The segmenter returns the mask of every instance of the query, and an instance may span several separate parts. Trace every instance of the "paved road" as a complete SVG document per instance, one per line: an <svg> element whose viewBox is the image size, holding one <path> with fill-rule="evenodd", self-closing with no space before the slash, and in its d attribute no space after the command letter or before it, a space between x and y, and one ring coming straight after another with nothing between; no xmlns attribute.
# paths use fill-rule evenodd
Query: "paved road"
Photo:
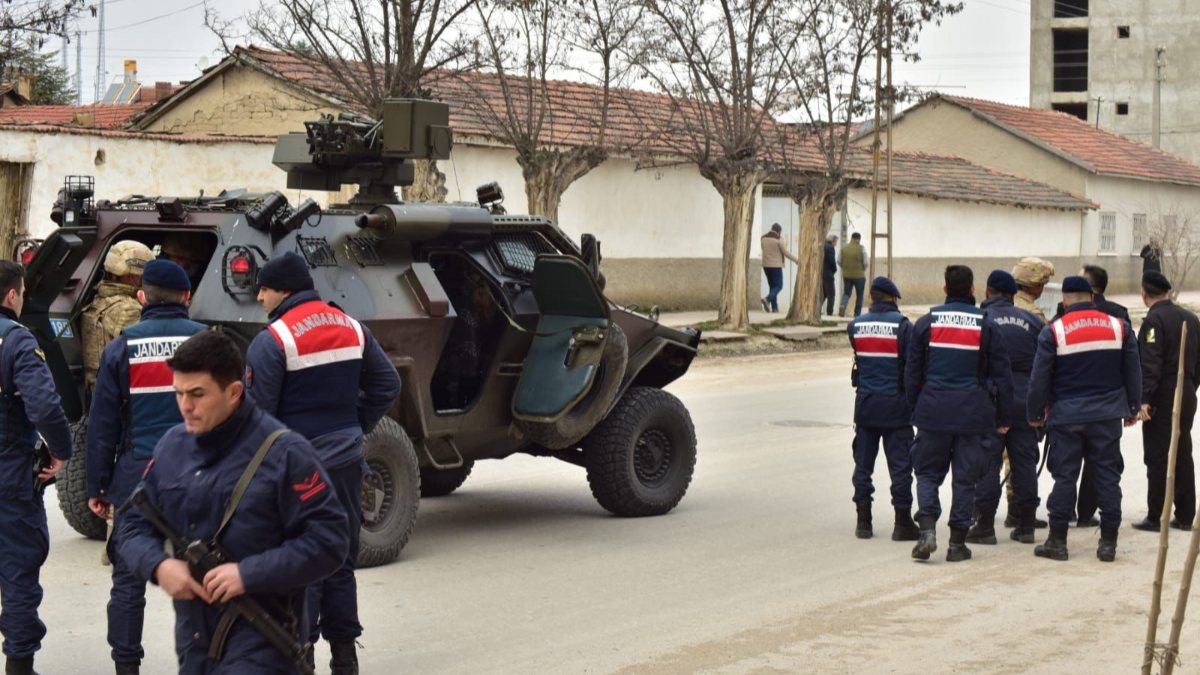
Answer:
<svg viewBox="0 0 1200 675"><path fill-rule="evenodd" d="M847 383L850 358L841 352L705 361L671 389L692 409L700 441L700 458L691 492L675 512L659 519L624 520L608 517L591 499L582 470L555 460L520 457L482 464L458 494L422 503L418 528L400 562L360 573L364 673L1026 673L1129 673L1139 668L1157 537L1124 528L1117 563L1105 566L1094 557L1097 530L1072 530L1070 562L1036 560L1029 545L974 546L975 560L953 566L940 557L925 565L909 560L910 544L889 541L888 506L876 507L877 530L885 535L866 542L854 539L849 483L852 397ZM38 665L44 674L111 672L103 633L107 575L97 564L100 546L76 537L54 512L44 617L51 631ZM172 671L170 608L161 592L152 588L147 623L147 674ZM1126 522L1145 515L1140 433L1127 435ZM1173 531L1165 616L1172 612L1187 536ZM1200 618L1194 618L1183 633L1184 673L1196 671L1200 649ZM876 478L887 480L881 463Z"/></svg>

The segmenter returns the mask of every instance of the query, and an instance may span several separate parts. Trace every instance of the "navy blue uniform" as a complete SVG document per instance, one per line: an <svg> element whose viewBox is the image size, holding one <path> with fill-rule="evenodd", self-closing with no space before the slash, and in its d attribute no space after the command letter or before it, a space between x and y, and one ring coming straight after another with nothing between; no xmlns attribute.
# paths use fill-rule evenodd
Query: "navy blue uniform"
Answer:
<svg viewBox="0 0 1200 675"><path fill-rule="evenodd" d="M102 351L89 415L87 438L87 489L89 498L103 498L118 509L123 504L144 473L156 444L169 429L182 421L174 395L173 375L166 364L178 345L192 335L205 329L205 325L189 320L187 306L176 303L161 303L142 308L140 322L126 329ZM108 639L116 663L140 662L144 655L142 640L146 583L135 575L116 552L119 542L116 525L107 545L112 568L112 588L108 605Z"/></svg>
<svg viewBox="0 0 1200 675"><path fill-rule="evenodd" d="M297 291L271 313L269 326L253 340L247 354L247 394L263 409L310 440L331 477L333 485L349 517L350 547L341 569L310 592L310 608L313 621L311 637L315 640L319 631L330 642L350 641L360 636L355 575L361 523L363 439L392 406L400 391L400 379L393 365L367 328L321 300L315 291Z"/></svg>
<svg viewBox="0 0 1200 675"><path fill-rule="evenodd" d="M47 629L37 615L43 593L38 572L49 552L49 535L41 493L34 490L33 459L34 448L40 433L53 457L66 460L72 455L72 436L48 367L32 333L18 323L15 312L0 306L0 396L4 398L5 413L0 414L0 437L4 441L0 453L0 633L4 635L3 650L8 657L20 659L32 657L39 648Z"/></svg>
<svg viewBox="0 0 1200 675"><path fill-rule="evenodd" d="M911 414L903 386L904 361L912 330L912 323L901 314L893 302L872 303L867 313L859 316L849 323L847 329L851 345L854 349L856 366L855 435L852 447L855 464L853 480L855 503L871 503L874 490L872 477L881 439L891 478L891 496L893 507L909 510L912 503L912 470L910 453L913 437Z"/></svg>
<svg viewBox="0 0 1200 675"><path fill-rule="evenodd" d="M1137 343L1128 324L1097 309L1092 302L1069 305L1062 316L1041 331L1028 395L1027 412L1029 421L1045 421L1048 426L1052 450L1047 463L1055 482L1047 504L1051 528L1066 528L1074 515L1076 485L1083 459L1093 467L1102 528L1115 531L1121 520L1121 492L1119 482L1124 465L1119 446L1122 420L1134 416L1140 407L1141 375Z"/></svg>
<svg viewBox="0 0 1200 675"><path fill-rule="evenodd" d="M1009 360L996 324L974 305L974 298L951 298L943 305L935 307L915 325L906 363L905 388L918 432L913 448L913 468L917 479L918 519L924 528L937 520L941 513L938 489L953 466L953 497L949 521L950 527L965 530L971 526L975 495L975 484L986 467L985 445L998 427L1007 426L1015 415L1012 408L1013 386Z"/></svg>
<svg viewBox="0 0 1200 675"><path fill-rule="evenodd" d="M288 612L270 610L285 625L304 615L304 589L335 571L344 559L348 544L345 514L310 443L297 433L285 433L271 447L219 541L236 563L246 592L268 608L288 608ZM214 537L235 484L267 436L284 425L244 399L233 415L213 431L195 436L177 424L160 440L142 483L149 500L187 537L207 541ZM244 620L237 620L229 635L223 660L214 664L206 655L221 614L219 607L195 600L174 602L176 617L176 647L181 675L294 673L294 666ZM141 580L152 580L155 568L167 558L160 533L134 508L119 521L120 554Z"/></svg>
<svg viewBox="0 0 1200 675"><path fill-rule="evenodd" d="M1038 337L1044 325L1040 319L1031 313L1015 306L1011 298L1000 296L987 299L981 306L987 317L995 323L1009 358L1013 381L1013 396L1010 409L1017 412L1010 420L1010 429L1006 434L993 436L989 445L989 464L982 478L976 486L976 508L982 514L994 514L998 507L1001 493L1000 474L1004 451L1008 452L1011 470L1010 480L1017 506L1035 507L1040 503L1037 494L1038 432L1025 421L1023 413L1025 409L1030 377L1037 348Z"/></svg>

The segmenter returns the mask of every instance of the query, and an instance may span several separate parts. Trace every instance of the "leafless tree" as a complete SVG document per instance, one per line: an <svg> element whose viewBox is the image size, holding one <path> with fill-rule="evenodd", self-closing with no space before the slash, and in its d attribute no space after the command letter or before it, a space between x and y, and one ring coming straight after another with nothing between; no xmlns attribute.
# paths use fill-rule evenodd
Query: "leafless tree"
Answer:
<svg viewBox="0 0 1200 675"><path fill-rule="evenodd" d="M788 81L785 64L793 60L798 36L784 30L787 4L784 0L646 0L650 31L645 74L671 101L672 112L667 120L648 120L648 127L657 125L654 163L673 161L662 157L682 157L713 185L723 200L723 250L718 321L724 327L738 329L748 326L747 277L757 189L770 174L768 155L779 141L774 115L778 113Z"/></svg>
<svg viewBox="0 0 1200 675"><path fill-rule="evenodd" d="M641 7L633 0L502 0L477 7L480 29L480 61L484 63L487 73L461 73L461 81L465 88L462 99L490 135L515 149L522 170L529 212L557 221L560 202L568 187L606 160L610 154L609 122L615 99L614 88L623 83L630 70L633 39L638 30ZM551 80L555 73L569 70L582 74L592 87Z"/></svg>
<svg viewBox="0 0 1200 675"><path fill-rule="evenodd" d="M1157 252L1162 271L1172 283L1171 297L1175 298L1184 288L1188 277L1200 256L1200 211L1178 203L1165 204L1155 201L1146 210L1145 218L1134 227L1135 234Z"/></svg>
<svg viewBox="0 0 1200 675"><path fill-rule="evenodd" d="M384 99L400 97L429 97L430 90L451 66L460 66L471 51L470 40L463 31L464 20L479 0L262 0L259 9L246 15L247 37L256 43L310 61L328 81L328 89L367 115L379 116ZM417 180L405 195L411 199L445 199L444 180L432 162L417 162ZM234 24L206 9L206 24L221 37L227 52L232 41Z"/></svg>
<svg viewBox="0 0 1200 675"><path fill-rule="evenodd" d="M5 0L0 2L0 73L4 72L18 56L40 50L48 38L64 34L64 23L83 9L83 0L27 0L16 2Z"/></svg>

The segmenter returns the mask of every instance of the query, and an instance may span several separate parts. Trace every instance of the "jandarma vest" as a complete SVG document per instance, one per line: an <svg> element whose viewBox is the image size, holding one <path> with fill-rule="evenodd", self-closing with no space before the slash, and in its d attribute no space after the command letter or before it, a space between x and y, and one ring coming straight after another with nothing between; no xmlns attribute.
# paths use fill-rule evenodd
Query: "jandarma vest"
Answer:
<svg viewBox="0 0 1200 675"><path fill-rule="evenodd" d="M854 321L853 340L858 376L858 392L894 395L902 391L901 371L898 345L899 329L904 317L899 311L870 312L861 316Z"/></svg>
<svg viewBox="0 0 1200 675"><path fill-rule="evenodd" d="M1057 345L1053 396L1055 400L1071 399L1123 388L1122 354L1124 338L1124 325L1121 320L1095 309L1071 311L1050 325Z"/></svg>
<svg viewBox="0 0 1200 675"><path fill-rule="evenodd" d="M207 328L203 325L185 318L161 318L144 320L121 331L126 339L126 355L129 375L127 425L125 433L125 449L135 458L141 460L152 458L155 444L169 429L182 421L175 398L172 372L165 362L174 355L178 345Z"/></svg>
<svg viewBox="0 0 1200 675"><path fill-rule="evenodd" d="M983 310L964 303L954 303L935 307L931 311L934 320L930 323L926 379L926 386L933 389L954 390L971 390L980 386Z"/></svg>
<svg viewBox="0 0 1200 675"><path fill-rule="evenodd" d="M17 448L32 449L37 442L38 436L35 428L26 413L24 403L19 394L13 392L9 382L0 382L0 402L3 406L3 414L0 414L0 439L3 443L0 451L7 451ZM0 316L0 348L2 348L3 342L14 329L21 328L20 324L4 316Z"/></svg>
<svg viewBox="0 0 1200 675"><path fill-rule="evenodd" d="M330 432L359 425L357 406L365 338L362 325L339 310L318 299L298 304L267 327L283 351L286 359L286 374L280 397L277 416L285 425L311 439Z"/></svg>

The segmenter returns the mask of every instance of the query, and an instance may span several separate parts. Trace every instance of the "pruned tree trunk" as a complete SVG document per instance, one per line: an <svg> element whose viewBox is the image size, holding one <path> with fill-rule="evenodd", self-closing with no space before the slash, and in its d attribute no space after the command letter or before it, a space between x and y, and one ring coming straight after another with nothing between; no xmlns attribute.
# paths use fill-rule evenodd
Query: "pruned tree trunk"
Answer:
<svg viewBox="0 0 1200 675"><path fill-rule="evenodd" d="M448 192L446 185L446 176L437 166L436 160L414 160L414 181L412 185L403 189L404 197L408 201L445 202Z"/></svg>
<svg viewBox="0 0 1200 675"><path fill-rule="evenodd" d="M607 151L597 146L579 146L564 149L544 148L519 154L518 161L523 170L529 214L544 216L553 222L558 223L558 211L562 197L571 185L607 159Z"/></svg>
<svg viewBox="0 0 1200 675"><path fill-rule="evenodd" d="M835 203L834 194L823 191L816 194L809 194L797 200L800 210L800 227L797 257L799 261L790 307L786 319L790 321L818 324L821 319L821 306L823 299L822 275L824 255L824 240L830 224Z"/></svg>
<svg viewBox="0 0 1200 675"><path fill-rule="evenodd" d="M721 194L723 201L724 228L718 321L722 328L737 330L748 328L749 323L747 298L748 290L748 266L755 205L756 189L763 179L758 171L736 171L710 180Z"/></svg>

